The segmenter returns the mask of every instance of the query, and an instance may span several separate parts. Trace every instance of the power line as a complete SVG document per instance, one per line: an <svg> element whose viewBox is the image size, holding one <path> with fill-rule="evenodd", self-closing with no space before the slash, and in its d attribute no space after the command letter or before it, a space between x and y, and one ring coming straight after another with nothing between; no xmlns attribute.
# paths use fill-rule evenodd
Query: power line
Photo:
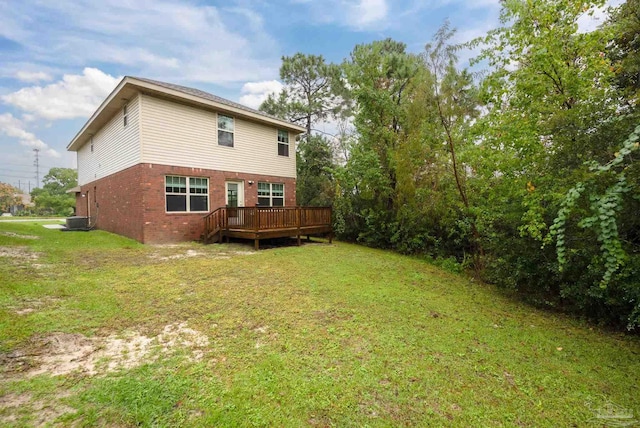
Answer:
<svg viewBox="0 0 640 428"><path fill-rule="evenodd" d="M13 163L9 163L5 165L12 167L16 167L33 168L33 163L31 164L21 164ZM40 163L40 167L47 169L50 168L54 168L50 166ZM56 166L59 167L61 166Z"/></svg>
<svg viewBox="0 0 640 428"><path fill-rule="evenodd" d="M11 172L28 173L31 171L25 171L20 169L16 169L0 167L0 173L1 173L5 171ZM33 168L33 165L31 165L31 168Z"/></svg>
<svg viewBox="0 0 640 428"><path fill-rule="evenodd" d="M31 176L23 176L8 174L0 173L0 177L7 177L18 178L22 178L31 179L35 177Z"/></svg>

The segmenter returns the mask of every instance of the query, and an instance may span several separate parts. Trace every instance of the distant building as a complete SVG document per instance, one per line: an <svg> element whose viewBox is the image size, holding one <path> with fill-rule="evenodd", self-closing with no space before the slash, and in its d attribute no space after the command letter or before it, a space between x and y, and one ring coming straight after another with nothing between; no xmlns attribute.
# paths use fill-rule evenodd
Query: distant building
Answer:
<svg viewBox="0 0 640 428"><path fill-rule="evenodd" d="M33 206L31 199L31 195L27 194L14 194L14 196L20 198L20 202L17 204L11 206L9 210L10 213L15 216L20 212L24 210Z"/></svg>

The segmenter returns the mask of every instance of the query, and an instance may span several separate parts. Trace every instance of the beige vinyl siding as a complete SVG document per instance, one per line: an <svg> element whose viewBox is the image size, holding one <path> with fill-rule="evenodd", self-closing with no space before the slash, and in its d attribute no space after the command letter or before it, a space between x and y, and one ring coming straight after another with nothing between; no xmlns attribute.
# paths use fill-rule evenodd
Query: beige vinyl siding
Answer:
<svg viewBox="0 0 640 428"><path fill-rule="evenodd" d="M127 105L127 127L123 125L122 108L93 137L94 150L91 154L91 143L89 139L77 152L78 162L78 184L83 185L140 163L140 130L139 126L140 98L136 97L129 101Z"/></svg>
<svg viewBox="0 0 640 428"><path fill-rule="evenodd" d="M224 113L224 115L234 117L234 148L219 146L217 140L217 112L195 108L149 96L143 95L143 112L141 125L142 141L142 162L235 172L270 175L296 178L295 151L295 135L290 133L290 157L277 156L277 128L249 121Z"/></svg>

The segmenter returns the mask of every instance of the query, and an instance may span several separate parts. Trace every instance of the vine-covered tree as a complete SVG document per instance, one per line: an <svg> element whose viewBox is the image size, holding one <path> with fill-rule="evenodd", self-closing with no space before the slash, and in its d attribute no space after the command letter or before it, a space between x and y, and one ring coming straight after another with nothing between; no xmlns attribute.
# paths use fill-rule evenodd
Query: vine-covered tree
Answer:
<svg viewBox="0 0 640 428"><path fill-rule="evenodd" d="M483 41L487 45L479 59L487 60L494 70L484 82L488 113L476 127L482 143L478 145L478 172L487 184L485 198L490 204L483 210L487 236L493 237L488 245L493 257L487 275L492 280L531 293L547 301L565 305L597 317L622 318L631 325L639 321L630 319L629 298L633 299L628 283L630 272L622 270L626 253L620 243L619 229L627 187L615 174L595 173L618 157L622 143L633 129L631 118L623 114L623 96L615 85L612 61L606 54L612 35L609 28L588 32L578 32L578 18L602 5L603 1L552 0L537 2L511 0L504 3L501 18L504 26L491 31ZM587 192L580 192L584 182L593 180L597 185ZM559 258L550 242L555 238ZM556 220L555 230L550 229Z"/></svg>

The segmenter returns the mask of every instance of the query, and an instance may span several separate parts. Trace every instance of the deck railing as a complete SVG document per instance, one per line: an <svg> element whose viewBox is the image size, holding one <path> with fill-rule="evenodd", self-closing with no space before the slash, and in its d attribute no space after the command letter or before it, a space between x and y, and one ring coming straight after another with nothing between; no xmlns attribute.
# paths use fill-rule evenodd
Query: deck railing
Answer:
<svg viewBox="0 0 640 428"><path fill-rule="evenodd" d="M253 231L257 232L271 230L298 229L319 226L331 226L332 207L225 207L215 210L204 217L205 225L205 241L210 241L211 237L217 234L222 238L222 232L231 230L240 231Z"/></svg>

